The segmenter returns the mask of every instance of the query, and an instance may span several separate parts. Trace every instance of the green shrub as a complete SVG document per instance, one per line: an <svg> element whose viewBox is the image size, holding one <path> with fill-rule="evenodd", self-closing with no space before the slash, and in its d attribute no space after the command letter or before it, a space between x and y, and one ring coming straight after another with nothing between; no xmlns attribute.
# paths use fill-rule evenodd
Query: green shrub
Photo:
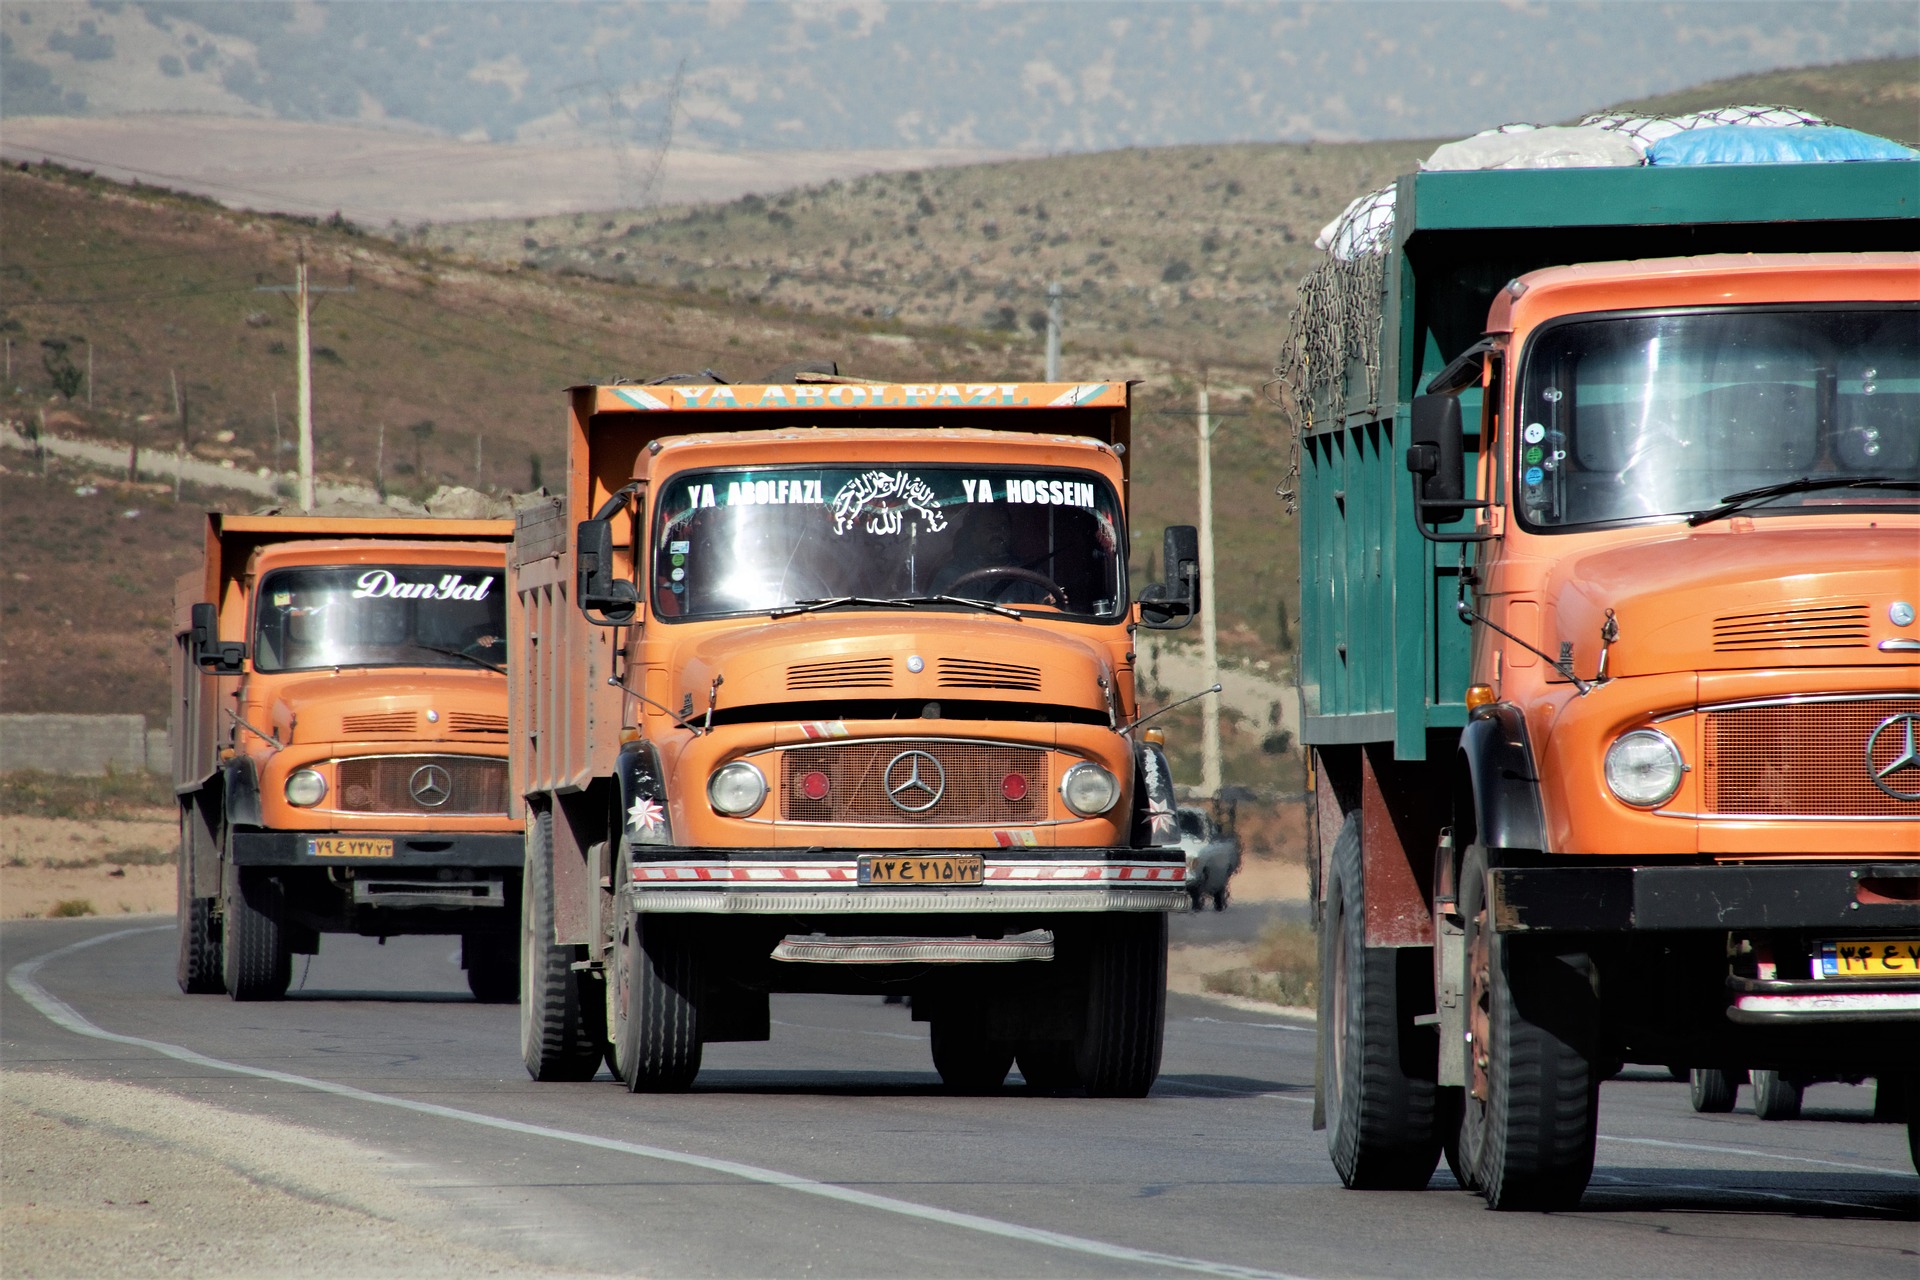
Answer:
<svg viewBox="0 0 1920 1280"><path fill-rule="evenodd" d="M48 918L71 918L89 916L98 914L90 900L81 898L59 900L49 908L46 914Z"/></svg>

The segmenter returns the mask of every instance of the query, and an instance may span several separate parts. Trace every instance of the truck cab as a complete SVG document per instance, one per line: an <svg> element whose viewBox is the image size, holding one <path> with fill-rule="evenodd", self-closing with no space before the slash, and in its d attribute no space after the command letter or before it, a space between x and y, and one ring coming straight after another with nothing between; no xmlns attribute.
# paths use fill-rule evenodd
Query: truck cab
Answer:
<svg viewBox="0 0 1920 1280"><path fill-rule="evenodd" d="M507 814L504 545L509 522L246 517L210 516L206 564L179 583L175 762L182 817L180 984L185 991L224 990L236 999L277 999L291 982L291 956L316 952L321 932L460 935L469 986L481 1000L511 1000L517 993L518 835Z"/></svg>

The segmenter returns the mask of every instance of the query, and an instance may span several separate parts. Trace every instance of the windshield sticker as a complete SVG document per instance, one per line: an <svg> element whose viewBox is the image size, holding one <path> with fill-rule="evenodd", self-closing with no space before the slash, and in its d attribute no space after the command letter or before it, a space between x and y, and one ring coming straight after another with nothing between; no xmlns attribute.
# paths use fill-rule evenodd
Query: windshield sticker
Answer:
<svg viewBox="0 0 1920 1280"><path fill-rule="evenodd" d="M1523 433L1523 439L1528 444L1538 444L1545 438L1545 426L1540 423L1533 423L1526 426Z"/></svg>
<svg viewBox="0 0 1920 1280"><path fill-rule="evenodd" d="M924 479L901 472L889 473L875 470L855 477L842 486L832 502L836 534L843 534L867 517L862 527L869 533L888 535L900 533L905 527L909 512L917 516L916 526L929 533L945 530L947 522L933 489Z"/></svg>
<svg viewBox="0 0 1920 1280"><path fill-rule="evenodd" d="M350 596L354 599L412 599L478 601L486 599L495 580L493 576L485 576L476 582L465 582L462 573L442 574L437 582L400 582L390 570L376 569L362 574Z"/></svg>
<svg viewBox="0 0 1920 1280"><path fill-rule="evenodd" d="M761 480L728 482L724 504L730 506L796 504L822 505L822 481L798 479L767 479ZM710 492L711 486L702 486ZM701 505L713 505L710 501Z"/></svg>

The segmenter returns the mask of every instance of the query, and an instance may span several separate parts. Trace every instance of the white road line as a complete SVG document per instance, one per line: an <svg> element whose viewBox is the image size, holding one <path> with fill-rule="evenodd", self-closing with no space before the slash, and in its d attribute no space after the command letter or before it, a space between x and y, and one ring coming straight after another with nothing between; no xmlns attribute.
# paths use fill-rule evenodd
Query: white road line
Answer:
<svg viewBox="0 0 1920 1280"><path fill-rule="evenodd" d="M1272 1029L1312 1035L1316 1033L1316 1027L1289 1023L1249 1023L1206 1016L1195 1016L1187 1020L1193 1022L1256 1029Z"/></svg>
<svg viewBox="0 0 1920 1280"><path fill-rule="evenodd" d="M1903 1170L1801 1156L1774 1151L1636 1137L1625 1137L1601 1134L1597 1137L1602 1141L1696 1152L1708 1152L1771 1159L1899 1177L1905 1175Z"/></svg>
<svg viewBox="0 0 1920 1280"><path fill-rule="evenodd" d="M771 1025L793 1029L806 1030L841 1035L849 1033L878 1038L885 1038L912 1041L924 1043L928 1038L925 1034L917 1035L905 1033L874 1031L865 1029L829 1028L808 1024L794 1023L775 1019L771 1021Z"/></svg>
<svg viewBox="0 0 1920 1280"><path fill-rule="evenodd" d="M112 941L172 927L164 926L113 931L74 943L12 967L7 985L51 1021L74 1034L123 1045L146 1049L186 1063L378 1105L530 1137L544 1138L698 1169L847 1204L1032 1245L1048 1247L1112 1261L1242 1280L1300 1280L1287 1274L1138 1249L911 1202L747 1164L516 1121L415 1100L376 1093L348 1085L216 1059L184 1047L104 1030L39 985L34 976L47 962Z"/></svg>

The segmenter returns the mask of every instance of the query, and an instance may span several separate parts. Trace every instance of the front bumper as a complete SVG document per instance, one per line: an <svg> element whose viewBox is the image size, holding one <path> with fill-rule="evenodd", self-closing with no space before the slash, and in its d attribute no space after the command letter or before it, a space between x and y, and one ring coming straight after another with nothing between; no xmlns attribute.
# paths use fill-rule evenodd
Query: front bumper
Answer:
<svg viewBox="0 0 1920 1280"><path fill-rule="evenodd" d="M883 852L890 857L910 856L917 851L783 850L731 850L646 848L646 860L634 862L625 894L639 911L714 914L1011 914L1186 910L1188 904L1184 857L1178 849L1059 849L985 858L984 883L970 886L886 887L859 884L858 852ZM974 851L928 850L928 856Z"/></svg>
<svg viewBox="0 0 1920 1280"><path fill-rule="evenodd" d="M360 867L383 873L390 870L448 867L520 869L525 855L525 841L522 833L444 833L361 831L336 832L236 831L231 834L232 860L236 865L294 867ZM393 851L391 857L315 857L306 853L310 837L348 834L355 838L392 839Z"/></svg>
<svg viewBox="0 0 1920 1280"><path fill-rule="evenodd" d="M1863 862L1699 865L1506 867L1493 869L1491 897L1494 927L1501 932L1558 932L1607 933L1645 931L1824 929L1851 935L1911 931L1920 915L1920 861L1889 863Z"/></svg>

